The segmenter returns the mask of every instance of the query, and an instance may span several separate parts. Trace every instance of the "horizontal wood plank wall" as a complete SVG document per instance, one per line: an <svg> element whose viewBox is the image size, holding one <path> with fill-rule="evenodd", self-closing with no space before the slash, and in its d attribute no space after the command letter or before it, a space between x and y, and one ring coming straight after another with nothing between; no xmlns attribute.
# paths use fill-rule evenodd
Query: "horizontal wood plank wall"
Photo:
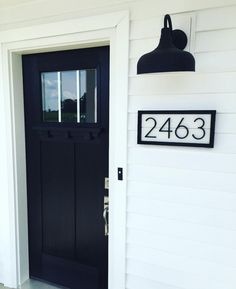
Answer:
<svg viewBox="0 0 236 289"><path fill-rule="evenodd" d="M173 26L184 29L192 42L191 49L196 59L196 73L136 75L136 68L139 57L157 46L163 17L150 17L139 19L132 19L130 37L130 64L129 99L128 156L129 170L127 220L127 289L235 289L236 279L236 7L232 6L173 15ZM210 149L137 145L137 113L138 109L168 109L217 109L215 149ZM190 18L194 19L191 28Z"/></svg>

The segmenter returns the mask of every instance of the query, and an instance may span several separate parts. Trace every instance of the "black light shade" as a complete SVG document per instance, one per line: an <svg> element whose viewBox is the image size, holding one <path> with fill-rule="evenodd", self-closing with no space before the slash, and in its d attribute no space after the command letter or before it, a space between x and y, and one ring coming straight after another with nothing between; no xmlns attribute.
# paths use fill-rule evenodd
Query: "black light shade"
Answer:
<svg viewBox="0 0 236 289"><path fill-rule="evenodd" d="M165 15L164 24L164 28L162 28L160 42L157 48L151 52L144 55L139 59L137 66L137 74L160 72L187 71L195 71L195 60L192 54L188 52L183 50L187 43L187 36L183 31L179 30L172 30L172 24L171 19L169 15ZM169 27L166 25L169 24Z"/></svg>

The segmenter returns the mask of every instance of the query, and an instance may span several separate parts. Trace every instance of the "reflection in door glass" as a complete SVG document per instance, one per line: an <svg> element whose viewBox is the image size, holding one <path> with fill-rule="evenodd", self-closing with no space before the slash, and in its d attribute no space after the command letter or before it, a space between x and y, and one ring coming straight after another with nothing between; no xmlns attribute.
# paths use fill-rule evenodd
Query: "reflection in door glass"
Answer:
<svg viewBox="0 0 236 289"><path fill-rule="evenodd" d="M58 76L57 72L46 72L48 73L43 73L41 74L42 86L42 94L43 114L43 120L49 122L57 122L58 120Z"/></svg>
<svg viewBox="0 0 236 289"><path fill-rule="evenodd" d="M61 118L62 122L76 122L77 120L77 92L76 75L76 71L63 71L65 72L61 72L61 93L62 91L61 100Z"/></svg>
<svg viewBox="0 0 236 289"><path fill-rule="evenodd" d="M86 70L81 70L50 72L44 72L41 74L42 84L42 92L43 114L43 121L66 122L91 123L97 123L97 76L96 69L88 69Z"/></svg>
<svg viewBox="0 0 236 289"><path fill-rule="evenodd" d="M96 123L97 121L97 91L96 74L96 70L92 69L88 70L81 70L80 73L80 122L87 123Z"/></svg>

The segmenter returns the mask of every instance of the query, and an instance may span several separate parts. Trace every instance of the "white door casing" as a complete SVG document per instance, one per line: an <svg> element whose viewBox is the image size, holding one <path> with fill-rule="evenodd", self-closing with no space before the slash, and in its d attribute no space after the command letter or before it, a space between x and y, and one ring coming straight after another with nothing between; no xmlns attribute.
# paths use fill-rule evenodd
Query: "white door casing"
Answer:
<svg viewBox="0 0 236 289"><path fill-rule="evenodd" d="M16 288L29 278L28 251L26 171L25 148L24 115L22 69L21 55L24 54L98 46L110 44L110 101L109 170L109 182L110 208L109 225L110 229L109 240L109 289L125 289L126 243L126 197L127 175L127 113L128 91L128 65L129 43L129 11L120 12L45 24L0 32L1 55L0 60L0 128L2 135L0 146L0 179L1 183L0 200L0 221L0 239L3 245L0 251L1 282L10 287ZM117 167L122 167L124 171L124 181L117 181Z"/></svg>

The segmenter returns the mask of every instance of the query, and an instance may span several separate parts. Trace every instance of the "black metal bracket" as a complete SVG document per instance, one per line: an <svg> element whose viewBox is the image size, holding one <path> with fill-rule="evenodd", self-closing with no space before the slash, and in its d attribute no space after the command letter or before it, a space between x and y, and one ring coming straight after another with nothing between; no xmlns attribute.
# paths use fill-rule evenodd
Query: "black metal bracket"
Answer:
<svg viewBox="0 0 236 289"><path fill-rule="evenodd" d="M182 50L184 50L187 45L187 36L184 31L177 29L175 30L173 30L172 33L173 44L178 48Z"/></svg>

